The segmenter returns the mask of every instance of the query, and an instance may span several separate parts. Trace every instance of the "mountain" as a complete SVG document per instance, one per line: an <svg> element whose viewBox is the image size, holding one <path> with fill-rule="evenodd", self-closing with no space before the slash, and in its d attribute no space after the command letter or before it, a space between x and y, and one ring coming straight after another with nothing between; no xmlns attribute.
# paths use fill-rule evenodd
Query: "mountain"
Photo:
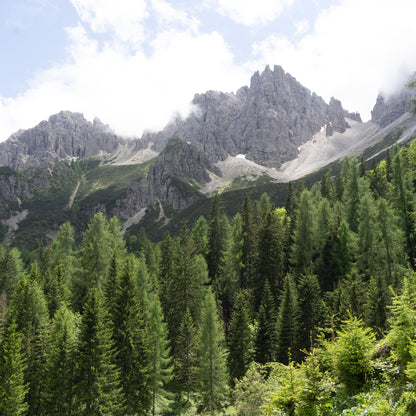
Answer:
<svg viewBox="0 0 416 416"><path fill-rule="evenodd" d="M105 125L96 118L93 123L86 120L82 114L63 111L58 114L51 116L48 121L43 121L36 127L26 130L21 130L10 137L6 142L0 143L0 166L8 166L14 169L24 169L32 167L48 167L60 161L70 161L77 158L85 159L96 156L102 156L115 152L118 147L127 144L125 140L115 134Z"/></svg>
<svg viewBox="0 0 416 416"><path fill-rule="evenodd" d="M286 183L311 174L309 182L321 180L323 169L330 164L334 173L339 160L349 154L367 159L382 157L386 149L397 143L413 139L416 131L416 118L410 114L409 92L404 90L388 97L381 95L377 98L370 121L363 123L357 113L350 113L343 109L341 102L333 98L328 103L304 87L279 66L252 75L250 86L242 87L235 93L209 91L195 96L193 102L195 111L185 119L178 118L158 133L147 133L140 139L126 140L117 135L97 119L91 123L78 113L62 112L51 117L34 128L18 132L0 145L0 240L32 248L46 246L56 234L61 223L71 221L81 232L95 212L102 211L109 217L115 215L120 218L127 233L136 233L141 226L154 235L195 220L201 214L207 215L208 199L213 192L222 191L228 207L238 206L236 202L249 190L254 196L266 190L278 205L284 203Z"/></svg>
<svg viewBox="0 0 416 416"><path fill-rule="evenodd" d="M146 135L141 139L153 143L154 148L159 152L171 137L177 136L196 145L198 149L206 153L214 163L225 159L229 156L245 155L247 159L264 166L279 168L283 163L296 157L300 146L325 127L328 135L332 135L334 131L343 133L348 127L345 116L361 122L359 114L351 114L344 110L338 100L332 99L328 105L323 99L303 86L279 66L275 66L273 71L267 66L262 73L256 72L251 79L250 86L241 87L235 94L212 91L195 95L192 103L196 109L186 120L178 118L159 133Z"/></svg>

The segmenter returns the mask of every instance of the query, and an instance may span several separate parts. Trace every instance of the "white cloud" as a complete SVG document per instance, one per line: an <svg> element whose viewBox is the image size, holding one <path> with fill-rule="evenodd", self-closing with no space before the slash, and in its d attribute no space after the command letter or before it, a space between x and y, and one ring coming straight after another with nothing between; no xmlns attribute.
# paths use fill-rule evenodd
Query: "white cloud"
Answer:
<svg viewBox="0 0 416 416"><path fill-rule="evenodd" d="M199 25L199 21L195 18L188 15L185 11L174 8L171 4L164 0L151 0L152 9L155 13L160 25L165 26L174 23L178 23L188 28L193 31L197 31Z"/></svg>
<svg viewBox="0 0 416 416"><path fill-rule="evenodd" d="M219 33L202 34L191 31L181 31L172 29L158 34L150 45L151 51L150 57L139 50L134 53L126 53L126 49L112 42L100 47L97 41L90 39L82 25L69 30L71 45L68 51L71 60L63 64L55 66L38 74L27 91L17 98L0 100L0 136L2 140L19 128L30 128L60 110L80 111L91 121L96 115L120 134L139 137L144 129L162 129L175 113L186 115L190 110L189 104L195 93L213 89L231 91L248 82L249 73L233 64L233 56Z"/></svg>
<svg viewBox="0 0 416 416"><path fill-rule="evenodd" d="M341 0L338 6L333 6L320 14L311 32L296 43L290 42L287 38L272 36L254 46L254 51L259 58L253 66L261 67L266 64L278 64L298 79L302 84L315 91L326 99L335 96L343 102L344 107L352 111L358 110L366 120L369 116L380 88L390 93L402 84L405 74L409 74L416 69L416 26L413 19L416 14L416 3L412 0L397 0L393 3L389 0Z"/></svg>
<svg viewBox="0 0 416 416"><path fill-rule="evenodd" d="M256 26L268 23L274 20L287 8L293 4L293 0L224 0L211 0L211 4L214 5L219 13L227 17L240 24L247 26Z"/></svg>
<svg viewBox="0 0 416 416"><path fill-rule="evenodd" d="M145 0L100 0L98 3L97 0L71 0L81 20L90 26L91 30L96 33L103 33L109 31L113 32L118 40L125 42L129 42L132 46L138 47L143 40L144 36L143 20L148 16L147 5Z"/></svg>
<svg viewBox="0 0 416 416"><path fill-rule="evenodd" d="M296 35L304 35L310 29L310 25L308 21L309 20L300 20L302 21L296 22L295 27L296 25Z"/></svg>

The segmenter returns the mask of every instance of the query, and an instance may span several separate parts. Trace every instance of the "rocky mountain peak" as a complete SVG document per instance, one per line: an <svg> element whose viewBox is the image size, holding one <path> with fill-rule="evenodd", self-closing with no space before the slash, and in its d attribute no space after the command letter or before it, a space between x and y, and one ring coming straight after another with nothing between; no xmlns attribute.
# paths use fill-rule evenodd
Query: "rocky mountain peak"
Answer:
<svg viewBox="0 0 416 416"><path fill-rule="evenodd" d="M97 119L92 123L86 120L82 114L65 111L50 116L48 120L43 121L33 128L26 130L21 130L5 142L0 143L0 166L8 166L14 169L23 169L31 167L47 167L63 160L69 161L75 158L87 158L103 153L113 153L124 140L116 135L105 125Z"/></svg>
<svg viewBox="0 0 416 416"><path fill-rule="evenodd" d="M416 97L416 92L403 88L397 94L391 95L387 95L380 93L377 98L376 103L371 113L371 121L377 124L381 127L385 127L406 113L411 111L411 102L409 100Z"/></svg>
<svg viewBox="0 0 416 416"><path fill-rule="evenodd" d="M348 126L344 118L351 113L346 112L339 101L336 100L327 105L323 99L303 86L280 66L274 66L273 71L268 65L263 72L254 73L250 81L250 86L244 86L235 93L225 93L213 91L195 95L193 103L198 109L185 120L178 119L171 123L161 132L154 134L148 134L143 137L144 142L154 142L154 149L160 151L172 136L177 136L194 144L198 150L207 154L210 160L214 163L239 154L244 154L247 158L265 166L278 167L283 163L296 157L298 152L298 147L310 139L324 126L330 124L332 131L344 132ZM358 120L360 115L353 115Z"/></svg>

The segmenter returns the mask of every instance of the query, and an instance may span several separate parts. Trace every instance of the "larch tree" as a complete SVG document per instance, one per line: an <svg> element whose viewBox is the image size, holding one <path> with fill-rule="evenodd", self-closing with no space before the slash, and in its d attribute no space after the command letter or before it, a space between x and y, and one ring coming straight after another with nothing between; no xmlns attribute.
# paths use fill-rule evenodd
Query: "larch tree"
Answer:
<svg viewBox="0 0 416 416"><path fill-rule="evenodd" d="M29 408L28 403L24 400L28 390L28 386L25 382L26 359L22 349L22 338L17 329L16 323L11 322L8 327L0 345L0 414L6 416L23 416L27 414Z"/></svg>
<svg viewBox="0 0 416 416"><path fill-rule="evenodd" d="M211 290L209 290L206 295L202 311L201 327L199 349L199 380L200 386L199 391L201 408L209 412L214 416L219 409L223 407L227 394L227 368L226 361L227 353L225 347L225 342L224 335L218 315L215 298Z"/></svg>
<svg viewBox="0 0 416 416"><path fill-rule="evenodd" d="M167 407L169 403L169 394L167 390L167 384L171 381L173 368L168 336L167 326L163 318L163 314L158 296L154 293L152 296L149 319L147 326L147 334L146 338L149 358L149 386L151 393L151 411L153 416L157 415Z"/></svg>

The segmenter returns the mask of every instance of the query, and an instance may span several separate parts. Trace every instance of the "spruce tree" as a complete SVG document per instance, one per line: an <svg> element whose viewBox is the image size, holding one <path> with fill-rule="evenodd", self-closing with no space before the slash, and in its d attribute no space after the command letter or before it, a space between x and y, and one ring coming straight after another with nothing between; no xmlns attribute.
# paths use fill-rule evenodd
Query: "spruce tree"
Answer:
<svg viewBox="0 0 416 416"><path fill-rule="evenodd" d="M278 314L278 322L277 326L278 344L277 360L288 365L290 353L295 360L298 356L299 340L299 313L297 289L292 276L289 273L285 278L284 287Z"/></svg>
<svg viewBox="0 0 416 416"><path fill-rule="evenodd" d="M76 356L78 337L78 333L77 320L74 314L70 311L66 305L62 305L57 312L53 321L52 327L48 337L46 370L45 379L45 393L43 399L43 411L44 415L68 415L75 414L74 403L74 395L75 369L77 365L77 354Z"/></svg>
<svg viewBox="0 0 416 416"><path fill-rule="evenodd" d="M255 343L255 361L261 364L265 364L276 360L277 356L278 346L277 321L277 313L275 304L268 279L264 286L263 294L258 316L258 328Z"/></svg>
<svg viewBox="0 0 416 416"><path fill-rule="evenodd" d="M297 215L297 219L292 250L292 261L295 269L298 274L310 272L312 268L314 242L313 241L314 221L313 212L313 208L310 191L304 190L301 195Z"/></svg>
<svg viewBox="0 0 416 416"><path fill-rule="evenodd" d="M265 218L259 231L258 246L258 254L256 262L256 279L253 283L254 289L254 304L256 311L259 308L266 279L270 282L273 295L277 298L281 291L283 286L284 270L284 242L282 226L280 219L275 210L271 210L265 214Z"/></svg>
<svg viewBox="0 0 416 416"><path fill-rule="evenodd" d="M214 295L210 289L206 294L202 311L201 331L199 349L199 361L200 401L201 409L210 412L211 416L214 416L218 410L224 406L224 402L227 394L227 388L226 353L224 336L218 316Z"/></svg>
<svg viewBox="0 0 416 416"><path fill-rule="evenodd" d="M90 292L82 318L79 335L79 344L77 354L77 369L75 390L76 394L75 405L79 416L88 415L132 415L137 412L126 412L123 406L123 393L120 387L120 371L115 364L114 347L111 336L111 332L103 303L103 296L99 288L93 288Z"/></svg>
<svg viewBox="0 0 416 416"><path fill-rule="evenodd" d="M258 247L258 236L257 213L255 203L247 196L246 196L243 203L241 215L242 221L242 235L243 239L242 246L242 253L241 258L242 266L240 276L240 289L251 289L255 278L257 253Z"/></svg>
<svg viewBox="0 0 416 416"><path fill-rule="evenodd" d="M240 292L237 296L234 306L229 332L227 338L228 352L228 365L229 373L232 385L234 385L234 380L239 379L244 376L249 366L253 359L253 332L251 322L251 317L250 308L244 292Z"/></svg>
<svg viewBox="0 0 416 416"><path fill-rule="evenodd" d="M12 321L8 326L0 346L0 414L6 416L23 416L27 414L29 408L28 403L24 400L28 390L28 386L25 382L26 360L25 355L22 350L22 338L20 334L17 330L17 325Z"/></svg>
<svg viewBox="0 0 416 416"><path fill-rule="evenodd" d="M175 368L176 376L181 385L185 390L188 403L190 398L190 393L196 388L198 376L198 332L195 326L191 315L188 308L182 318L177 337L177 352L175 362Z"/></svg>
<svg viewBox="0 0 416 416"><path fill-rule="evenodd" d="M323 323L325 306L321 296L319 283L317 277L313 275L300 276L298 287L298 304L300 313L299 326L299 342L301 347L306 348L310 348L315 340L318 329Z"/></svg>
<svg viewBox="0 0 416 416"><path fill-rule="evenodd" d="M125 399L127 415L144 414L149 409L150 403L150 388L148 380L149 364L149 357L145 337L145 328L143 320L143 313L139 305L137 289L134 281L129 263L127 263L124 270L121 274L114 295L114 302L110 304L112 308L109 312L110 319L112 323L115 352L115 363L120 371L120 384Z"/></svg>

